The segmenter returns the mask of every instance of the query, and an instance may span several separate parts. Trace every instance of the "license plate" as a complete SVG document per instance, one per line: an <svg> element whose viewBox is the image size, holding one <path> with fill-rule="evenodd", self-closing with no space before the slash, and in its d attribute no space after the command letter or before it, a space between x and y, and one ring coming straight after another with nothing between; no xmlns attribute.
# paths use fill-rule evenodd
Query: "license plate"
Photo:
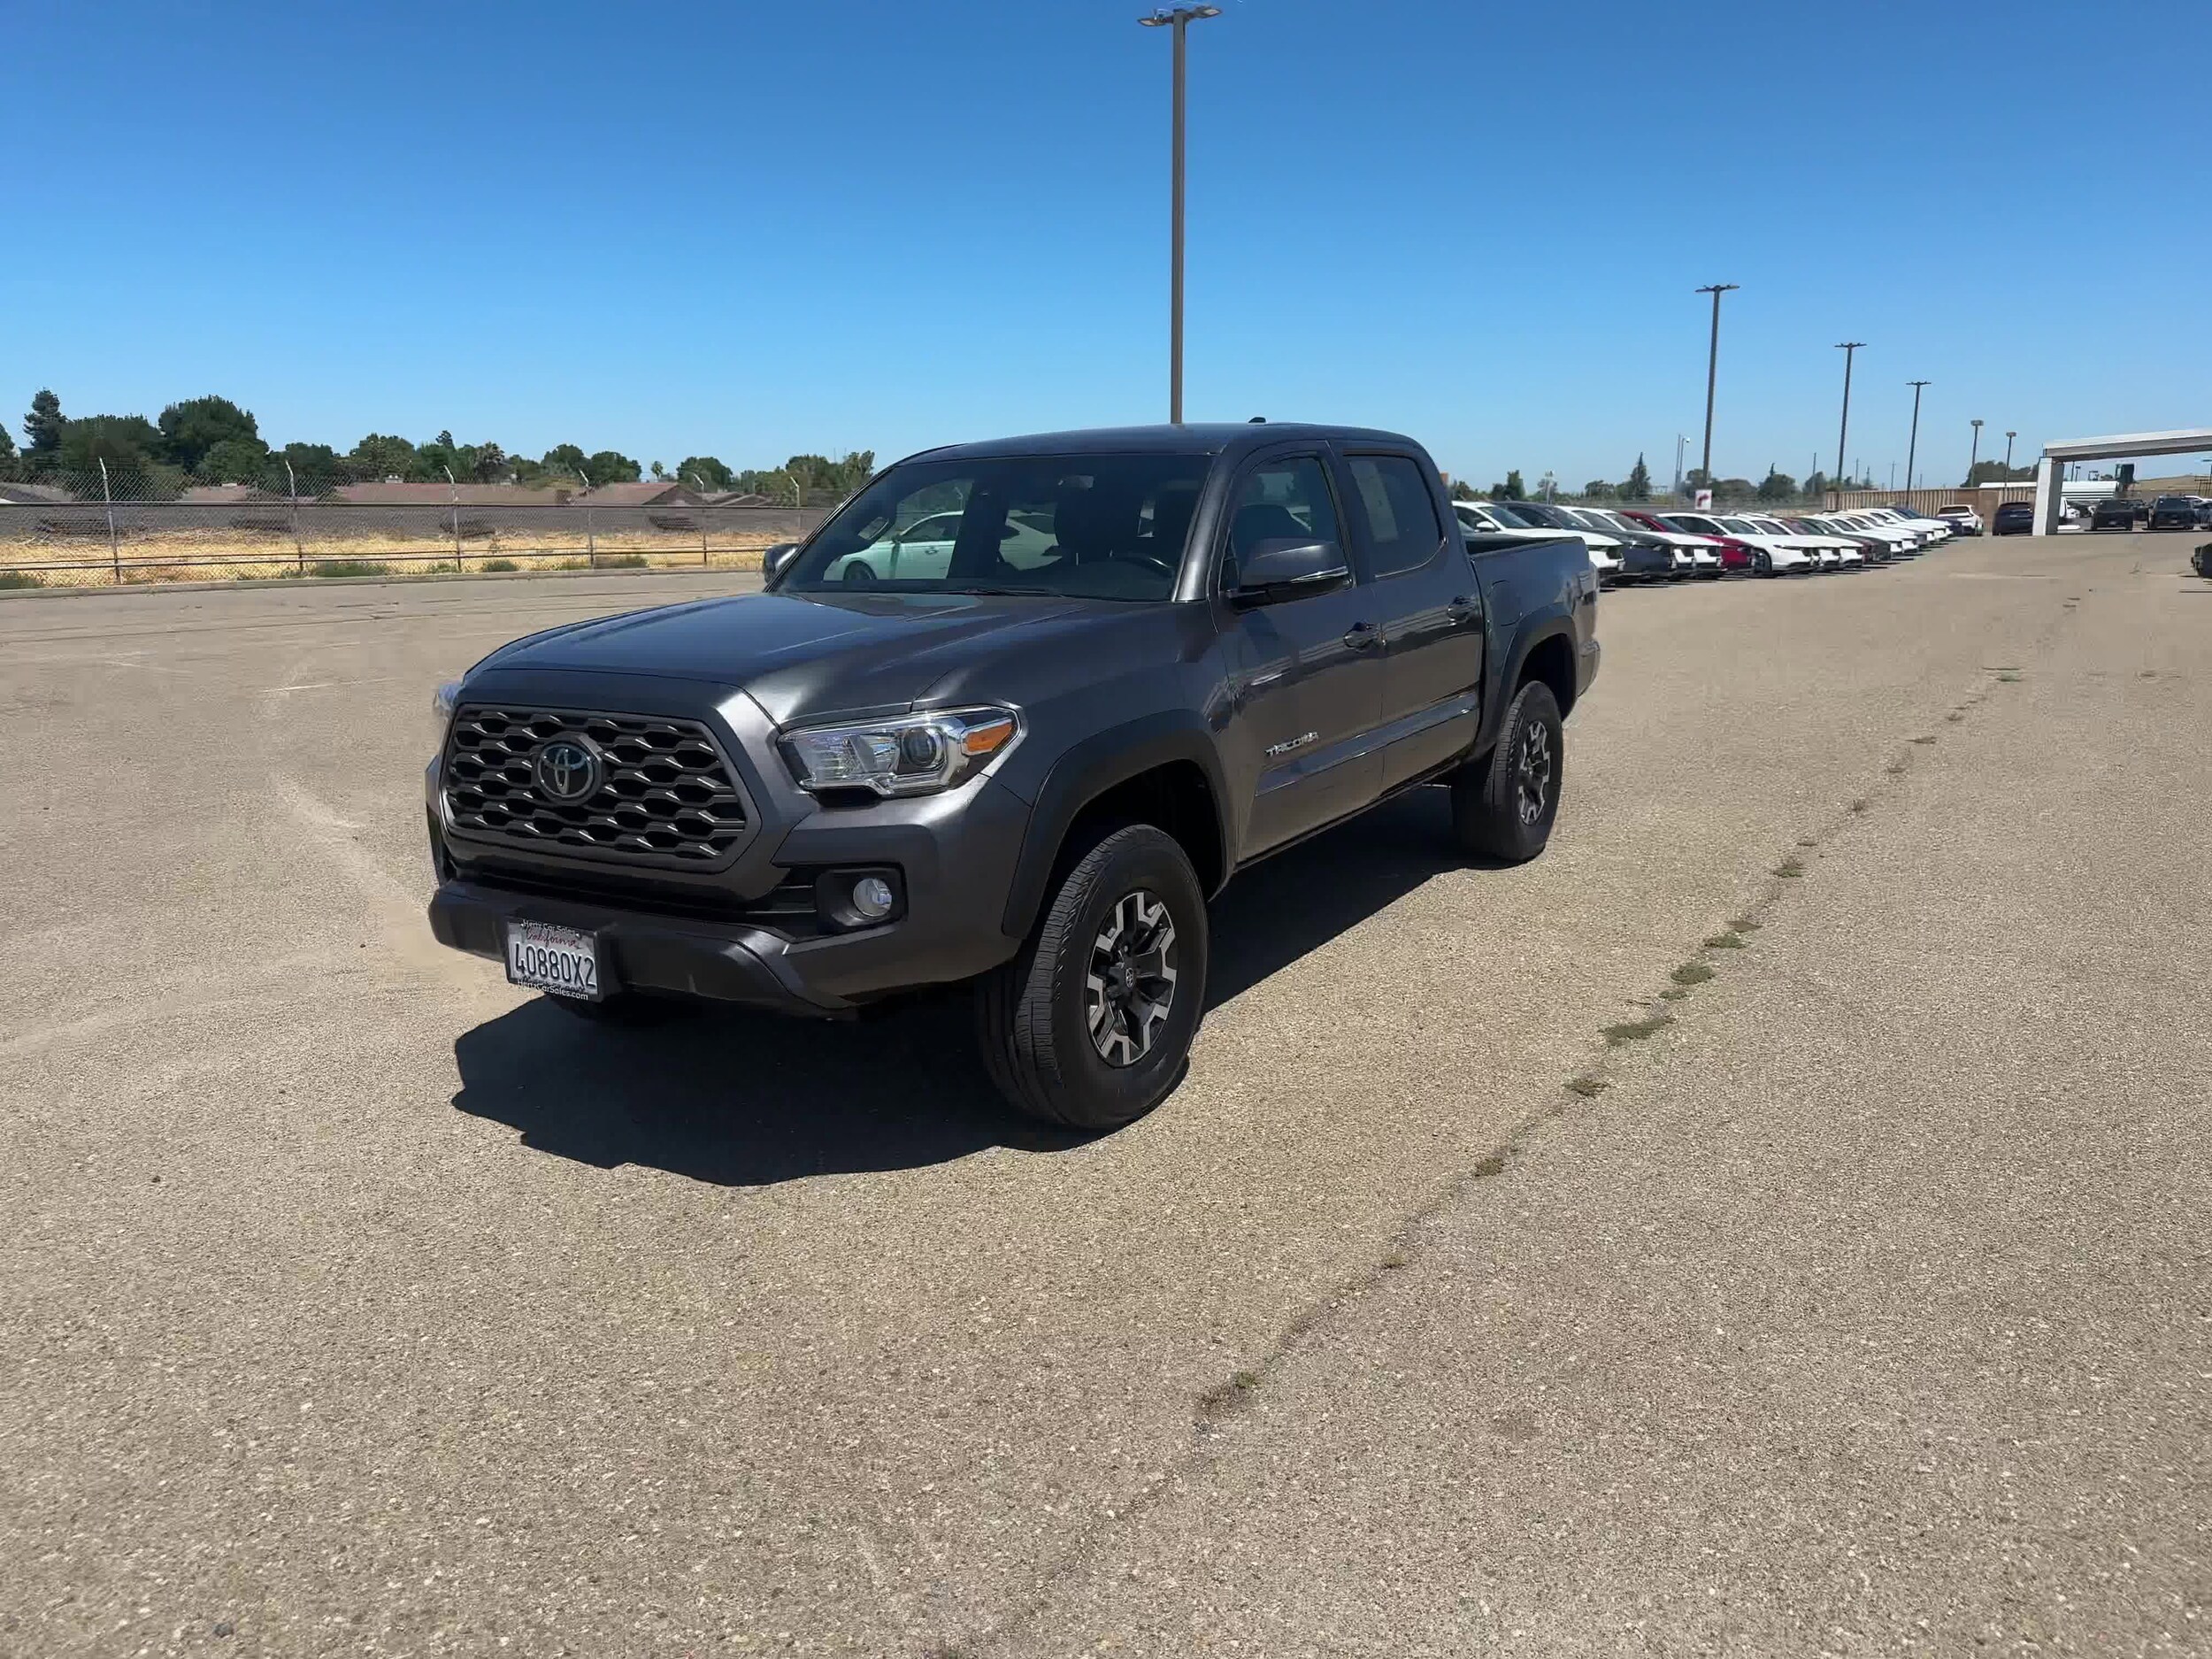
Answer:
<svg viewBox="0 0 2212 1659"><path fill-rule="evenodd" d="M507 977L511 983L580 1000L596 1002L605 997L595 933L538 923L515 922L509 924L506 938Z"/></svg>

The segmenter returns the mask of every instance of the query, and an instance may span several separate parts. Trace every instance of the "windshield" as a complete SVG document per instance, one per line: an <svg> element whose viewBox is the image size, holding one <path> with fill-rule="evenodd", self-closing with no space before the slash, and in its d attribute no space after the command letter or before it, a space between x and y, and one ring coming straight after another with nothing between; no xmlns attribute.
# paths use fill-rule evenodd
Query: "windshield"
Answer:
<svg viewBox="0 0 2212 1659"><path fill-rule="evenodd" d="M1485 503L1480 505L1501 524L1507 526L1522 528L1544 527L1532 519L1496 503Z"/></svg>
<svg viewBox="0 0 2212 1659"><path fill-rule="evenodd" d="M894 467L863 490L815 536L780 586L787 593L880 588L899 591L1027 593L1136 602L1164 600L1171 595L1210 456L1145 454L920 461Z"/></svg>
<svg viewBox="0 0 2212 1659"><path fill-rule="evenodd" d="M1744 534L1757 535L1771 534L1763 530L1747 519L1737 518L1728 518L1718 520L1720 527L1729 533L1740 535Z"/></svg>

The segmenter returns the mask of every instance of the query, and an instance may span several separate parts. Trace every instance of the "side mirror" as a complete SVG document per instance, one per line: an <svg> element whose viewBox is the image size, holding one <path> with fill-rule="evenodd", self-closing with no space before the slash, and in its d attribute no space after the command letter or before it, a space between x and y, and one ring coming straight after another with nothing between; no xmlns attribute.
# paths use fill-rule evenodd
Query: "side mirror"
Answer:
<svg viewBox="0 0 2212 1659"><path fill-rule="evenodd" d="M764 575L766 581L773 582L792 562L799 550L801 544L795 541L770 546L764 554Z"/></svg>
<svg viewBox="0 0 2212 1659"><path fill-rule="evenodd" d="M1254 607L1302 598L1333 590L1348 584L1352 576L1340 545L1332 541L1309 541L1294 538L1270 538L1258 541L1240 557L1238 585L1230 596L1240 607Z"/></svg>

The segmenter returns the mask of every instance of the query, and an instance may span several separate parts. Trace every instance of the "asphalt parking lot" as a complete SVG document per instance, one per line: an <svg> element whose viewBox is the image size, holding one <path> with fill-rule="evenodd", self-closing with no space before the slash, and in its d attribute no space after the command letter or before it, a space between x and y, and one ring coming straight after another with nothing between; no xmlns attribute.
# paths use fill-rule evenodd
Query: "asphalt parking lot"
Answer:
<svg viewBox="0 0 2212 1659"><path fill-rule="evenodd" d="M1565 803L1549 853L1518 870L1455 864L1440 797L1416 795L1241 877L1217 906L1214 1000L1188 1084L1151 1118L1103 1139L1053 1139L999 1108L948 1007L833 1026L731 1016L643 1034L584 1030L428 940L420 799L428 688L510 636L564 619L746 585L742 577L611 577L0 600L0 1652L33 1654L1309 1654L2212 1652L2212 1025L2203 995L2212 892L2212 585L2186 577L2185 537L1968 541L1888 571L1622 593L1603 602L1604 675L1570 725Z"/></svg>

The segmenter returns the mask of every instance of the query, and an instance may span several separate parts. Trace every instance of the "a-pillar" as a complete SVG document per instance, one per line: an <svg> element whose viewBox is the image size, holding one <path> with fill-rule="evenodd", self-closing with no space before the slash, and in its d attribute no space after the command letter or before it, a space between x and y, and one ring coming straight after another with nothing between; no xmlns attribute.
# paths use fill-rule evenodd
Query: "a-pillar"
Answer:
<svg viewBox="0 0 2212 1659"><path fill-rule="evenodd" d="M2035 534L2048 536L2057 533L2062 495L2063 464L2045 454L2038 462L2034 512Z"/></svg>

